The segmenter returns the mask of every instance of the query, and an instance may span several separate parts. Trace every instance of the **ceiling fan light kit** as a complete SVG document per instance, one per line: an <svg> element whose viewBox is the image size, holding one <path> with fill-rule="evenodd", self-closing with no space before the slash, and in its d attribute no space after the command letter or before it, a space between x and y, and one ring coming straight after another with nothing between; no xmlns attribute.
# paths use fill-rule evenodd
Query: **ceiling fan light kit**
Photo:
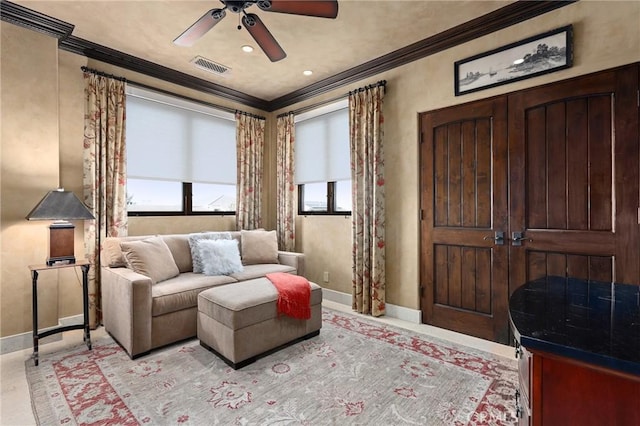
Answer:
<svg viewBox="0 0 640 426"><path fill-rule="evenodd" d="M175 39L173 43L180 46L191 46L225 17L227 10L237 14L241 14L241 22L270 60L274 62L284 59L287 55L275 38L269 31L258 15L251 13L246 13L245 9L255 4L263 11L335 19L338 13L338 0L301 0L297 1L281 0L255 0L243 1L219 0L225 7L211 9Z"/></svg>

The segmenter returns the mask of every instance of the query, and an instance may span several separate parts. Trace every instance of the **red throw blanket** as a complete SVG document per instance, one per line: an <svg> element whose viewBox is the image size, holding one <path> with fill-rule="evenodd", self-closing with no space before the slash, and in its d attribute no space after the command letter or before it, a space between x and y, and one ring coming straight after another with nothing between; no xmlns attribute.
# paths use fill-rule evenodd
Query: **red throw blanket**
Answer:
<svg viewBox="0 0 640 426"><path fill-rule="evenodd" d="M273 284L276 288L279 294L277 304L277 309L279 314L284 314L297 319L311 319L310 299L311 295L311 287L308 280L304 277L286 273L270 273L265 275Z"/></svg>

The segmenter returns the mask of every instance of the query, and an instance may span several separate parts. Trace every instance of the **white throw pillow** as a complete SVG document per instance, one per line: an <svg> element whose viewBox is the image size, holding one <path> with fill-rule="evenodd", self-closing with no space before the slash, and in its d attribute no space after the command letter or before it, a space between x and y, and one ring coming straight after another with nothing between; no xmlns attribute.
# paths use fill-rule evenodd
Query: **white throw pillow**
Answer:
<svg viewBox="0 0 640 426"><path fill-rule="evenodd" d="M238 272L242 272L243 268L238 247L238 242L235 240L199 240L197 244L203 264L203 273L210 276L219 275L227 275Z"/></svg>
<svg viewBox="0 0 640 426"><path fill-rule="evenodd" d="M193 268L193 273L203 273L203 262L201 257L198 243L202 240L230 240L232 235L228 232L203 232L201 233L195 233L189 234L188 238L191 252Z"/></svg>

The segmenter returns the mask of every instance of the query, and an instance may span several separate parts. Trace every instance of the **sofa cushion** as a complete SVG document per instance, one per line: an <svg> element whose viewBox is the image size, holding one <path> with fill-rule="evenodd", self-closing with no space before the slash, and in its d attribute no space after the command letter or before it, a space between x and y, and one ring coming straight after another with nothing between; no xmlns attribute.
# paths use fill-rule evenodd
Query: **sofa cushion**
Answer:
<svg viewBox="0 0 640 426"><path fill-rule="evenodd" d="M222 275L216 276L209 276L188 272L175 277L152 286L152 316L158 316L185 309L193 308L197 306L197 297L200 292L209 288L237 282L234 278Z"/></svg>
<svg viewBox="0 0 640 426"><path fill-rule="evenodd" d="M175 262L180 272L192 272L193 267L189 243L187 234L175 234L171 235L162 235L162 237L171 252Z"/></svg>
<svg viewBox="0 0 640 426"><path fill-rule="evenodd" d="M241 231L242 249L242 261L244 265L259 264L278 264L278 248L276 231L269 231L257 230L245 231Z"/></svg>
<svg viewBox="0 0 640 426"><path fill-rule="evenodd" d="M180 273L171 253L167 245L161 237L152 237L147 239L135 241L123 241L120 245L129 268L140 274L147 276L152 280L152 285L176 276Z"/></svg>
<svg viewBox="0 0 640 426"><path fill-rule="evenodd" d="M231 274L231 276L239 281L243 281L257 278L264 277L267 273L284 272L292 273L296 273L296 269L290 266L281 264L257 264L253 265L245 265L242 271Z"/></svg>
<svg viewBox="0 0 640 426"><path fill-rule="evenodd" d="M238 242L235 240L200 240L197 244L200 253L200 257L203 263L203 273L210 276L219 275L228 275L237 272L241 272L243 268L238 247Z"/></svg>
<svg viewBox="0 0 640 426"><path fill-rule="evenodd" d="M188 235L188 238L192 260L193 268L193 273L203 273L203 264L198 246L198 242L201 240L217 240L221 239L228 240L232 238L229 232L204 232L200 233L193 233Z"/></svg>

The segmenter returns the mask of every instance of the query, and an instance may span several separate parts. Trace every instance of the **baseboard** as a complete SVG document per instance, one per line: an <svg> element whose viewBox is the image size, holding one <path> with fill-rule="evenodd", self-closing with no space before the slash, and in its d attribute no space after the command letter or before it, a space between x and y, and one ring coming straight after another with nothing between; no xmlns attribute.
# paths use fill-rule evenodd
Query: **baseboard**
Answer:
<svg viewBox="0 0 640 426"><path fill-rule="evenodd" d="M396 305L386 303L386 317L394 318L416 324L421 324L422 314L420 310L416 310ZM352 305L352 295L334 290L323 288L323 298L330 301L351 307Z"/></svg>
<svg viewBox="0 0 640 426"><path fill-rule="evenodd" d="M33 336L32 332L23 333L0 338L0 355L34 347L33 346ZM61 318L57 326L41 329L40 332L43 332L53 328L81 323L83 322L83 314L74 316ZM39 345L62 340L62 333L58 333L39 339Z"/></svg>
<svg viewBox="0 0 640 426"><path fill-rule="evenodd" d="M348 306L352 306L352 295L346 293L340 292L334 290L323 288L322 293L323 299L325 299L337 303Z"/></svg>

